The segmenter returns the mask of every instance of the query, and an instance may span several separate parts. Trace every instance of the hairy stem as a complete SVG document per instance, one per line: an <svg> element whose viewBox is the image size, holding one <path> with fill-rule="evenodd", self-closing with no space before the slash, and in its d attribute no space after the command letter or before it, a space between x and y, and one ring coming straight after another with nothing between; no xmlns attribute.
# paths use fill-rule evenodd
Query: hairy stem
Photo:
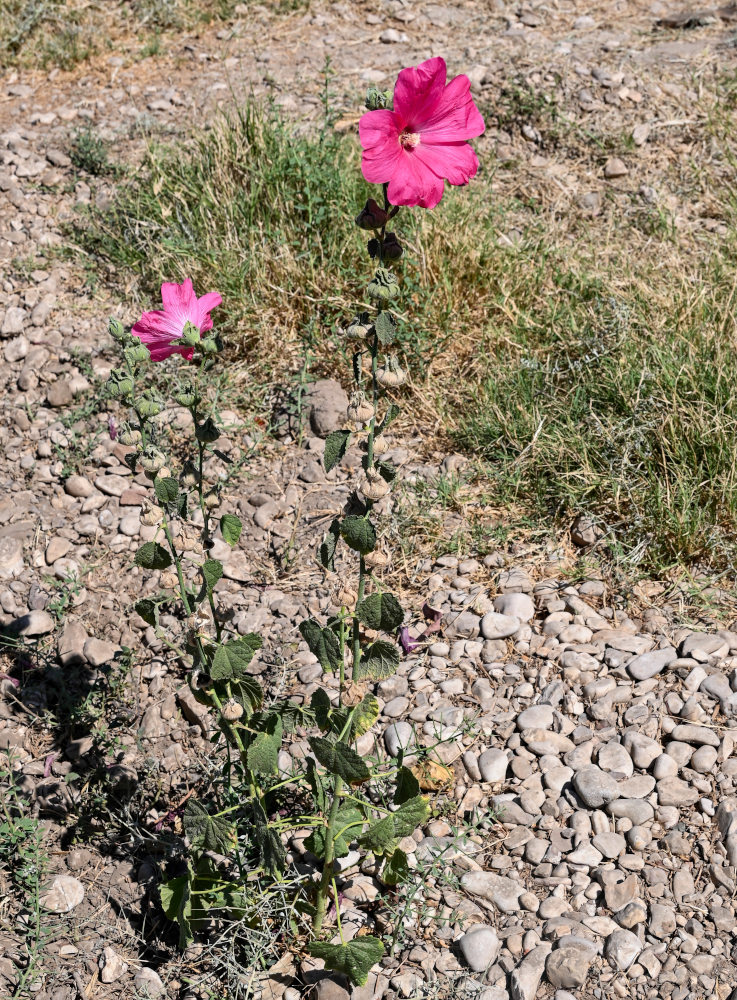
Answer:
<svg viewBox="0 0 737 1000"><path fill-rule="evenodd" d="M313 934L317 937L321 930L325 915L330 887L333 875L333 865L335 848L333 838L335 825L340 804L343 781L338 775L335 780L334 795L327 823L325 853L323 869L319 887L317 901L312 928Z"/></svg>

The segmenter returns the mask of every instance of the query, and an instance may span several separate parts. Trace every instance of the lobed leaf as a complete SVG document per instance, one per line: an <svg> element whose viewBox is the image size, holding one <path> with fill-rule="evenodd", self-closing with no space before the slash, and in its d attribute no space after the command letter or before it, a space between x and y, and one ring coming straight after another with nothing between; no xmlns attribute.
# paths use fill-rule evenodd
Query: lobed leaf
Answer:
<svg viewBox="0 0 737 1000"><path fill-rule="evenodd" d="M209 672L212 679L217 680L243 679L248 676L247 669L255 654L262 647L262 641L260 637L252 632L245 636L222 644L216 649Z"/></svg>
<svg viewBox="0 0 737 1000"><path fill-rule="evenodd" d="M242 523L239 517L232 514L223 514L220 520L220 527L223 538L229 546L233 547L237 545L241 535L242 529Z"/></svg>
<svg viewBox="0 0 737 1000"><path fill-rule="evenodd" d="M339 642L333 631L327 627L322 627L313 618L300 623L299 629L310 650L317 658L324 670L335 672L339 669L341 661L340 646Z"/></svg>
<svg viewBox="0 0 737 1000"><path fill-rule="evenodd" d="M364 555L373 551L376 546L377 538L375 529L367 517L349 515L340 524L340 531L341 535L350 548Z"/></svg>
<svg viewBox="0 0 737 1000"><path fill-rule="evenodd" d="M193 848L213 851L219 854L227 854L237 843L237 838L235 826L226 816L211 816L203 806L195 799L189 799L183 817L184 830Z"/></svg>
<svg viewBox="0 0 737 1000"><path fill-rule="evenodd" d="M356 606L356 614L359 620L369 628L376 631L392 632L402 624L404 617L404 612L396 597L389 593L375 593L368 596Z"/></svg>
<svg viewBox="0 0 737 1000"><path fill-rule="evenodd" d="M354 938L346 944L332 944L325 942L312 942L309 946L310 954L314 957L324 959L326 969L344 974L354 986L365 986L371 968L380 961L384 953L384 947L381 941L369 935Z"/></svg>
<svg viewBox="0 0 737 1000"><path fill-rule="evenodd" d="M359 669L359 674L361 678L367 677L373 680L380 680L392 676L396 671L400 661L399 650L395 644L386 640L377 640L365 649L362 653Z"/></svg>
<svg viewBox="0 0 737 1000"><path fill-rule="evenodd" d="M313 736L309 741L309 745L319 763L323 765L330 774L338 776L350 784L360 784L370 779L370 772L364 760L351 748L344 742L331 743L328 739Z"/></svg>
<svg viewBox="0 0 737 1000"><path fill-rule="evenodd" d="M151 541L143 544L138 550L134 558L135 564L146 569L157 570L163 570L168 568L172 562L170 554L163 546L158 543Z"/></svg>
<svg viewBox="0 0 737 1000"><path fill-rule="evenodd" d="M169 477L157 477L154 481L154 489L157 499L162 506L169 504L176 503L179 493L179 485L176 479Z"/></svg>

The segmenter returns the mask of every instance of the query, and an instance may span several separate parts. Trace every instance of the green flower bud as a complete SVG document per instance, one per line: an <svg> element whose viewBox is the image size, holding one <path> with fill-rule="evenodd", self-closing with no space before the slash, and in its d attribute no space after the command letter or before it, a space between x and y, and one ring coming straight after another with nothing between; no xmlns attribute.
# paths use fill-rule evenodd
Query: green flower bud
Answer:
<svg viewBox="0 0 737 1000"><path fill-rule="evenodd" d="M388 219L388 213L381 208L373 198L368 199L364 208L355 219L356 224L361 228L367 230L377 230L382 228L386 223Z"/></svg>
<svg viewBox="0 0 737 1000"><path fill-rule="evenodd" d="M114 339L119 342L123 342L128 336L120 320L114 317L110 317L108 325L108 330L111 336Z"/></svg>
<svg viewBox="0 0 737 1000"><path fill-rule="evenodd" d="M143 418L148 418L153 417L161 413L164 407L160 398L151 391L147 391L137 400L135 405L138 415Z"/></svg>
<svg viewBox="0 0 737 1000"><path fill-rule="evenodd" d="M140 464L146 473L154 475L164 468L166 463L166 459L163 453L153 445L149 445L143 449L139 456L139 460Z"/></svg>
<svg viewBox="0 0 737 1000"><path fill-rule="evenodd" d="M220 432L217 426L209 416L202 424L197 425L195 432L198 441L205 443L211 443L217 440L220 436Z"/></svg>
<svg viewBox="0 0 737 1000"><path fill-rule="evenodd" d="M370 111L384 109L388 107L391 102L392 93L388 91L384 92L375 87L370 87L367 92L365 103L366 108Z"/></svg>
<svg viewBox="0 0 737 1000"><path fill-rule="evenodd" d="M142 342L136 338L133 338L133 342L124 349L124 356L129 365L134 366L139 363L144 362L150 359L150 352Z"/></svg>
<svg viewBox="0 0 737 1000"><path fill-rule="evenodd" d="M174 397L176 402L180 405L188 408L192 406L197 402L199 397L195 388L191 383L185 383L177 390Z"/></svg>
<svg viewBox="0 0 737 1000"><path fill-rule="evenodd" d="M112 370L108 379L105 384L106 391L115 398L127 397L133 392L133 379L123 368L117 368Z"/></svg>
<svg viewBox="0 0 737 1000"><path fill-rule="evenodd" d="M212 355L217 353L219 348L215 339L207 338L200 341L200 346L203 352L206 354Z"/></svg>
<svg viewBox="0 0 737 1000"><path fill-rule="evenodd" d="M201 339L200 330L193 324L189 320L185 324L181 339L182 344L189 346L195 346L199 344Z"/></svg>
<svg viewBox="0 0 737 1000"><path fill-rule="evenodd" d="M399 286L393 273L384 267L379 267L377 270L373 280L369 283L367 290L369 296L374 299L382 301L388 301L395 297L399 294Z"/></svg>
<svg viewBox="0 0 737 1000"><path fill-rule="evenodd" d="M141 434L140 429L124 421L120 426L118 432L118 440L125 446L132 446L138 444L141 440Z"/></svg>

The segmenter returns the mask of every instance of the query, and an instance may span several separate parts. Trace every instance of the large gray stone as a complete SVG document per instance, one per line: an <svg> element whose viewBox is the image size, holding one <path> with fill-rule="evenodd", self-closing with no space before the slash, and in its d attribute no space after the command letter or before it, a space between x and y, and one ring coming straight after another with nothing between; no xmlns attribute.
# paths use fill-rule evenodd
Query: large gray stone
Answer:
<svg viewBox="0 0 737 1000"><path fill-rule="evenodd" d="M627 672L636 680L641 681L655 676L677 659L677 651L669 646L662 649L653 650L634 657L627 665Z"/></svg>
<svg viewBox="0 0 737 1000"><path fill-rule="evenodd" d="M516 913L520 910L519 899L526 891L526 887L515 880L491 872L479 871L465 872L461 879L462 886L466 891L491 903L499 910L504 913Z"/></svg>
<svg viewBox="0 0 737 1000"><path fill-rule="evenodd" d="M346 392L336 380L330 379L323 379L311 384L308 388L306 395L310 405L309 417L312 430L318 436L325 437L332 432L342 428L345 422L347 409L349 401Z"/></svg>
<svg viewBox="0 0 737 1000"><path fill-rule="evenodd" d="M500 942L495 930L491 927L486 925L475 925L459 940L458 944L465 960L471 969L476 972L483 972L496 961L500 948Z"/></svg>
<svg viewBox="0 0 737 1000"><path fill-rule="evenodd" d="M509 983L512 1000L534 1000L545 968L546 959L552 948L551 944L545 942L536 946L510 974Z"/></svg>
<svg viewBox="0 0 737 1000"><path fill-rule="evenodd" d="M575 773L572 782L577 794L588 808L597 809L609 804L619 797L619 791L617 782L610 774L593 765L581 769Z"/></svg>

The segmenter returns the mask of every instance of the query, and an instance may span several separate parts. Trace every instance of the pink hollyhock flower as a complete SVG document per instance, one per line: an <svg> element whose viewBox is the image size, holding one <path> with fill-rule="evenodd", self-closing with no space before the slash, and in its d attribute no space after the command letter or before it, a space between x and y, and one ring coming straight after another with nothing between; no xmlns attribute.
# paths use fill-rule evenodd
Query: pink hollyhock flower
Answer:
<svg viewBox="0 0 737 1000"><path fill-rule="evenodd" d="M437 56L416 67L400 71L394 92L394 110L382 109L368 112L360 118L359 133L363 149L362 170L366 181L388 185L388 199L392 205L416 205L427 208L434 208L443 197L444 179L453 185L464 185L478 172L478 160L468 140L483 133L485 124L470 94L470 80L464 75L459 75L446 85L446 62Z"/></svg>
<svg viewBox="0 0 737 1000"><path fill-rule="evenodd" d="M208 332L213 326L210 311L221 304L222 299L219 293L213 292L208 293L198 299L194 292L191 280L187 278L181 285L174 283L165 283L160 287L164 309L144 313L141 318L131 329L132 335L139 337L150 353L152 361L160 361L176 353L180 354L188 360L192 359L194 351L192 346L176 345L171 343L181 338L187 321L198 328L201 334Z"/></svg>

